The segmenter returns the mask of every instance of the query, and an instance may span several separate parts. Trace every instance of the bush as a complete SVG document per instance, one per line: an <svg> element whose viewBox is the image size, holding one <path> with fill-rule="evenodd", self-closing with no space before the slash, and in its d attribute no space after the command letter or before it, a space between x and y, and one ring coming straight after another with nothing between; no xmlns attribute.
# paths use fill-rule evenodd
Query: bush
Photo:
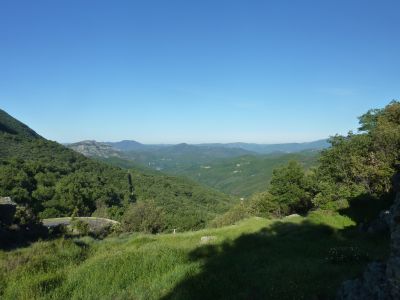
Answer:
<svg viewBox="0 0 400 300"><path fill-rule="evenodd" d="M279 205L271 194L267 192L256 194L250 198L248 205L248 213L255 216L264 217L268 218L269 217L281 217L281 210Z"/></svg>
<svg viewBox="0 0 400 300"><path fill-rule="evenodd" d="M146 202L141 202L135 203L130 205L123 216L122 221L122 230L129 232L143 232L155 234L163 231L166 227L165 222L165 218L163 210L155 205L154 201L148 201Z"/></svg>
<svg viewBox="0 0 400 300"><path fill-rule="evenodd" d="M74 220L71 225L73 232L75 232L81 235L88 235L90 232L90 228L88 223L84 221L80 220Z"/></svg>
<svg viewBox="0 0 400 300"><path fill-rule="evenodd" d="M210 224L211 227L220 227L234 224L243 219L250 216L248 209L244 203L241 203L233 207L227 212L220 216L219 216L213 220Z"/></svg>

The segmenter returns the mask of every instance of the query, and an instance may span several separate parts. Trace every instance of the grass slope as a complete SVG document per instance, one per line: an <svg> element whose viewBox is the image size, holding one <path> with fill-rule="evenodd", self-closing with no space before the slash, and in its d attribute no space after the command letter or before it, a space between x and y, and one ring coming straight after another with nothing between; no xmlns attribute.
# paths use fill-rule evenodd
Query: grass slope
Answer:
<svg viewBox="0 0 400 300"><path fill-rule="evenodd" d="M245 220L236 225L217 229L210 229L173 235L169 234L155 236L135 234L128 236L96 241L86 238L75 240L60 239L52 241L35 243L31 247L10 252L0 252L0 298L5 299L180 299L331 299L342 280L358 275L370 259L382 259L387 254L388 237L360 234L349 217L313 213L306 218L300 217L288 218L281 221L255 218ZM217 239L207 244L200 244L201 236L213 236Z"/></svg>

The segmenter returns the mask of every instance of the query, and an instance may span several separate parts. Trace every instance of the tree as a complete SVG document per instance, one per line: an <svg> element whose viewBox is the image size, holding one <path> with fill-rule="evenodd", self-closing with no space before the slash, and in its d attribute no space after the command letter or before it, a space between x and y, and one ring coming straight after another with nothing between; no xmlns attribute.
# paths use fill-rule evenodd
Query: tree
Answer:
<svg viewBox="0 0 400 300"><path fill-rule="evenodd" d="M281 214L285 215L292 213L305 213L311 206L311 197L309 184L302 166L297 161L292 161L288 163L288 165L274 170L271 181L269 192L273 196L275 201L279 204L281 210Z"/></svg>

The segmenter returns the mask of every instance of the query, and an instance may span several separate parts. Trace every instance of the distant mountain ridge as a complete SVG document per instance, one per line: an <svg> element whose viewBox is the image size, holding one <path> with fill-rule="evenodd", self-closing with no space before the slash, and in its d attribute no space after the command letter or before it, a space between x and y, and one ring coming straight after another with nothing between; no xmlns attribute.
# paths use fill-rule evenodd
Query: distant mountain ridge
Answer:
<svg viewBox="0 0 400 300"><path fill-rule="evenodd" d="M234 143L218 144L220 143L208 144L200 144L198 145L215 146L220 146L228 148L240 148L249 151L255 152L261 154L268 154L276 152L291 153L295 153L304 151L309 150L321 150L330 147L328 139L315 140L317 141L298 143L292 143L270 144L244 143L240 142Z"/></svg>
<svg viewBox="0 0 400 300"><path fill-rule="evenodd" d="M132 140L125 140L118 142L99 142L93 141L83 141L66 145L67 147L88 157L107 158L117 158L131 161L143 166L156 170L180 169L189 167L193 165L206 164L216 160L240 157L243 156L259 156L275 154L294 154L304 152L317 152L330 146L328 140L321 140L303 143L271 144L239 143L230 143L190 144L184 143L172 145L160 144L152 144L148 145Z"/></svg>
<svg viewBox="0 0 400 300"><path fill-rule="evenodd" d="M132 161L156 170L161 170L173 167L190 165L194 162L199 163L207 163L217 159L232 158L247 155L257 155L257 153L239 148L228 148L220 146L194 145L183 143L175 145L144 145L134 141L123 141L117 144L113 147L111 143L101 142L90 140L69 144L65 144L65 146L88 157L107 158L113 157ZM121 149L136 149L122 151Z"/></svg>
<svg viewBox="0 0 400 300"><path fill-rule="evenodd" d="M105 142L103 143L107 144L120 151L125 151L123 152L132 151L144 151L153 150L169 146L171 146L172 145L153 144L155 145L149 144L143 144L139 142L132 140L121 140L123 141L115 142Z"/></svg>

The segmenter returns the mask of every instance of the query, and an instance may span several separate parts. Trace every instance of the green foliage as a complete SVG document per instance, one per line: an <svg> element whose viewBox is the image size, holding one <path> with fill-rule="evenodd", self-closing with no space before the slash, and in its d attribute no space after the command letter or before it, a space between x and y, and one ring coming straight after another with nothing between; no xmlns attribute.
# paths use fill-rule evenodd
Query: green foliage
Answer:
<svg viewBox="0 0 400 300"><path fill-rule="evenodd" d="M391 180L396 171L396 166L400 158L400 102L393 101L383 109L371 110L359 118L361 132L357 134L350 133L346 136L336 136L330 139L332 147L326 150L322 151L319 166L315 172L317 194L313 200L314 206L324 208L344 208L349 205L348 200L365 195L381 198L390 193L392 185Z"/></svg>
<svg viewBox="0 0 400 300"><path fill-rule="evenodd" d="M160 174L143 174L132 170L132 180L135 184L137 199L138 202L145 202L151 199L155 202L157 206L161 207L165 213L165 217L168 230L177 229L178 231L193 230L204 228L208 221L215 218L217 214L223 213L229 209L234 202L230 197L219 192L210 189L206 189L199 185L189 180Z"/></svg>
<svg viewBox="0 0 400 300"><path fill-rule="evenodd" d="M90 228L88 223L84 221L80 220L74 220L71 224L72 230L76 232L81 235L88 235L90 232Z"/></svg>
<svg viewBox="0 0 400 300"><path fill-rule="evenodd" d="M240 203L233 207L227 212L217 217L212 221L211 226L214 227L220 227L234 224L241 220L246 219L244 218L249 217L249 212L247 207L244 203Z"/></svg>
<svg viewBox="0 0 400 300"><path fill-rule="evenodd" d="M249 201L248 206L248 211L250 215L268 218L275 217L281 217L281 209L279 203L275 199L273 195L268 192L259 193L252 196Z"/></svg>
<svg viewBox="0 0 400 300"><path fill-rule="evenodd" d="M146 202L140 202L130 205L126 211L123 217L122 224L122 230L129 232L143 232L155 234L163 231L166 227L165 220L165 213L152 201L148 201Z"/></svg>
<svg viewBox="0 0 400 300"><path fill-rule="evenodd" d="M273 196L275 202L279 205L282 215L286 215L292 213L305 213L311 206L311 199L312 199L310 182L307 177L303 168L297 161L291 161L288 165L274 170L270 185L269 193Z"/></svg>
<svg viewBox="0 0 400 300"><path fill-rule="evenodd" d="M253 216L268 218L273 218L282 217L282 209L280 204L276 201L275 197L268 192L254 194L249 200L243 200L238 204L234 206L227 212L217 217L209 224L213 227L220 227L234 224L243 219Z"/></svg>

